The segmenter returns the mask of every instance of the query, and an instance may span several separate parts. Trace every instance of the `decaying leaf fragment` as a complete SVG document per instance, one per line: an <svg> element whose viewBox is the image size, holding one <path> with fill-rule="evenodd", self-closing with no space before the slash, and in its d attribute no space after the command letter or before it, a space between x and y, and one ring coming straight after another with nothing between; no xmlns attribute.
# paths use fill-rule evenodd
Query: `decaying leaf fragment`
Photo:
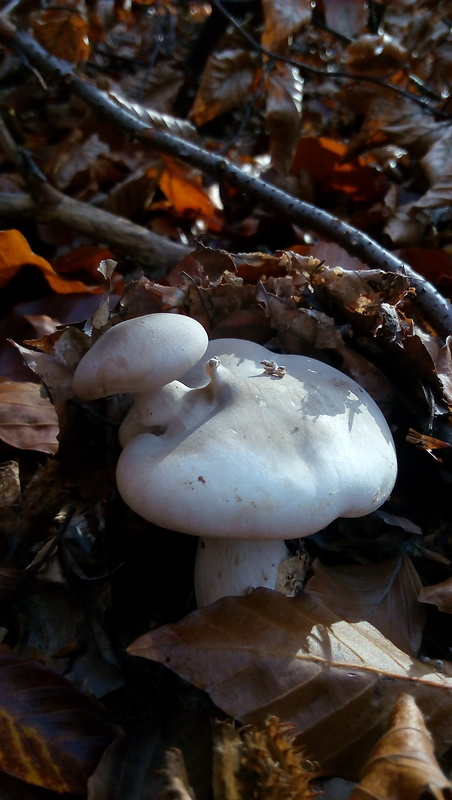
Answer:
<svg viewBox="0 0 452 800"><path fill-rule="evenodd" d="M262 727L238 730L228 723L220 723L217 728L215 742L213 788L215 800L259 800L264 797L268 800L282 800L289 797L293 800L307 800L315 794L310 784L316 774L314 765L305 757L302 749L294 744L296 736L291 726L283 723L275 716L269 716Z"/></svg>
<svg viewBox="0 0 452 800"><path fill-rule="evenodd" d="M419 800L425 798L440 800L449 800L452 795L452 785L441 770L435 758L433 744L422 715L413 697L403 693L398 697L392 714L387 732L383 735L373 751L364 771L363 777L359 785L352 793L350 800L370 800L384 797L387 800Z"/></svg>
<svg viewBox="0 0 452 800"><path fill-rule="evenodd" d="M295 744L296 734L291 726L282 722L275 716L269 716L262 726L237 729L231 722L218 722L215 728L212 787L214 800L302 800L308 800L316 794L311 785L316 776L316 767L304 754L303 748ZM161 795L162 800L196 800L190 785L181 751L172 748L166 754L166 767L165 772L166 788Z"/></svg>

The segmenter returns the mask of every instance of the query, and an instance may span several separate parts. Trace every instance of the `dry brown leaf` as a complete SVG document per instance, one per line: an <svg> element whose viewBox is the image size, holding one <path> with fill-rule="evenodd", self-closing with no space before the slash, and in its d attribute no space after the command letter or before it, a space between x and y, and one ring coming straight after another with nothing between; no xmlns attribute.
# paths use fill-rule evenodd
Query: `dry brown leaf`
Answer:
<svg viewBox="0 0 452 800"><path fill-rule="evenodd" d="M247 597L225 598L212 605L192 613L176 624L164 626L139 638L128 648L131 654L159 661L196 686L207 691L215 703L227 713L244 723L261 724L270 713L294 725L308 751L320 765L321 772L356 779L377 740L383 731L396 698L400 692L411 692L426 717L440 753L444 752L452 742L452 668L445 667L442 672L403 653L367 622L347 623L321 604L308 597L287 598L271 590L259 589Z"/></svg>
<svg viewBox="0 0 452 800"><path fill-rule="evenodd" d="M54 455L58 449L57 436L58 432L58 420L54 409L49 399L41 396L39 384L29 382L15 382L0 377L0 439L10 445L19 449L34 450Z"/></svg>
<svg viewBox="0 0 452 800"><path fill-rule="evenodd" d="M336 32L341 33L349 37L357 33L366 26L369 12L368 6L364 0L323 0L326 22L329 27Z"/></svg>
<svg viewBox="0 0 452 800"><path fill-rule="evenodd" d="M421 713L413 697L407 694L400 694L391 715L387 732L383 735L374 749L364 769L362 780L352 793L349 800L381 800L422 800L450 800L452 793L452 785L442 772L435 758L433 743Z"/></svg>
<svg viewBox="0 0 452 800"><path fill-rule="evenodd" d="M15 345L27 365L43 382L50 395L53 406L49 400L45 400L51 407L54 419L59 418L61 433L65 427L67 415L67 401L73 398L72 381L72 373L70 368L75 366L74 360L77 356L76 344L81 337L80 331L74 328L68 328L45 337L52 345L53 353L36 352L16 344ZM38 347L42 340L37 340ZM39 385L35 389L39 393Z"/></svg>
<svg viewBox="0 0 452 800"><path fill-rule="evenodd" d="M448 613L452 613L452 578L449 578L438 584L423 587L419 594L419 601L424 603L433 604L437 606L439 610Z"/></svg>
<svg viewBox="0 0 452 800"><path fill-rule="evenodd" d="M383 562L370 564L353 564L328 567L317 560L311 565L314 575L308 582L304 590L305 594L314 596L348 622L368 621L397 647L407 653L415 655L419 652L426 617L425 610L417 599L422 584L410 559L406 556L391 559Z"/></svg>
<svg viewBox="0 0 452 800"><path fill-rule="evenodd" d="M191 117L198 126L202 125L220 115L245 102L251 102L254 74L258 64L256 58L252 53L242 50L227 50L218 54L214 53L208 60L191 113Z"/></svg>
<svg viewBox="0 0 452 800"><path fill-rule="evenodd" d="M301 27L309 23L312 15L312 10L307 2L300 2L300 0L263 0L264 24L264 28L261 39L262 46L269 50L280 50L287 42L288 38L298 31Z"/></svg>
<svg viewBox="0 0 452 800"><path fill-rule="evenodd" d="M285 174L289 171L297 148L301 125L301 111L303 92L303 80L300 76L298 69L285 64L276 64L269 76L267 82L266 122L271 132L270 141L270 151L273 167Z"/></svg>
<svg viewBox="0 0 452 800"><path fill-rule="evenodd" d="M41 10L33 21L34 34L39 43L52 55L75 64L87 60L90 54L87 19L75 9L60 7Z"/></svg>

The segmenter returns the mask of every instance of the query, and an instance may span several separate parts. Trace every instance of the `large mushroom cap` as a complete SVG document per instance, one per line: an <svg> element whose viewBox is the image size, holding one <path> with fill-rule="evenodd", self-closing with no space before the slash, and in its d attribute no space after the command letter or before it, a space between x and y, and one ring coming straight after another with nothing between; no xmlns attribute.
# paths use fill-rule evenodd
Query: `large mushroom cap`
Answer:
<svg viewBox="0 0 452 800"><path fill-rule="evenodd" d="M128 443L120 457L117 470L118 489L128 505L143 517L161 526L189 534L247 539L263 538L270 539L303 537L321 529L339 516L357 517L370 513L382 504L393 488L397 470L394 446L387 423L374 401L356 382L324 363L300 356L283 356L287 372L282 378L266 373L261 362L272 359L272 353L255 343L233 340L219 340L211 343L206 354L210 384L187 393L182 402L187 404L187 428L180 428L184 410L178 407L178 425L169 424L163 434L142 433ZM206 412L202 418L192 412L198 400ZM192 385L199 385L199 374L196 367L192 375Z"/></svg>
<svg viewBox="0 0 452 800"><path fill-rule="evenodd" d="M195 319L175 314L156 313L124 321L111 328L102 335L80 361L74 376L73 387L76 394L87 401L121 393L135 393L154 390L178 378L193 366L203 356L209 340L204 329Z"/></svg>

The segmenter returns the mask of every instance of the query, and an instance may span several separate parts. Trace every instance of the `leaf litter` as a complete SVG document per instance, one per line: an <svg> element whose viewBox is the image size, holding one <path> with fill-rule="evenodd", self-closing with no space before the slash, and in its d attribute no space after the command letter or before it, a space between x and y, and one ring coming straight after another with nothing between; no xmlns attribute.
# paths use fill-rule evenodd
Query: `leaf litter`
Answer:
<svg viewBox="0 0 452 800"><path fill-rule="evenodd" d="M2 651L52 683L64 674L79 690L102 699L106 714L123 728L111 746L88 753L89 766L74 785L65 752L61 781L42 757L36 777L19 754L11 774L57 791L132 798L117 773L135 774L134 749L141 768L131 794L139 800L150 787L164 793L163 779L154 775L174 746L184 755L167 757L166 781L176 797L195 797L241 798L267 774L266 797L297 796L261 747L272 723L284 739L287 721L297 742L321 774L363 779L353 798L382 793L395 798L420 797L425 786L434 797L450 797L450 784L438 768L426 724L446 772L450 767L450 575L451 347L425 318L406 277L372 269L341 248L279 218L178 160L131 144L121 132L94 121L69 95L48 105L45 87L19 82L7 90L31 152L54 183L93 214L98 204L187 244L187 256L163 276L145 275L120 247L88 253L85 233L64 230L50 218L37 224L28 246L26 225L4 230L0 276L12 309L24 286L38 304L8 320L8 331L29 367L25 374L6 345L3 350L2 502ZM202 8L185 17L167 2L151 8L116 9L116 19L107 21L100 3L95 15L81 3L37 13L33 25L40 42L52 52L56 38L74 64L87 61L86 36L96 57L88 64L117 106L167 133L203 143L213 151L226 147L232 161L295 194L410 252L419 271L447 292L451 286L448 177L448 35L441 11L416 2L416 15L389 2L384 9L385 36L374 30L362 3L324 1L323 29L314 9L266 1L260 30L246 17L243 28L262 45L297 63L269 62L236 30L225 31L199 69L183 75L179 67L208 15ZM180 535L156 530L126 509L115 492L116 431L128 407L127 398L110 398L85 406L72 395L72 372L91 341L118 321L158 311L187 314L201 322L211 337L236 336L267 344L274 354L299 353L319 358L349 373L376 398L390 421L399 455L400 477L389 505L365 520L339 520L304 542L311 573L302 595L290 599L262 590L194 612L191 575L195 545ZM216 753L229 747L244 767L214 764L214 782L205 774L212 747L207 721L223 712L254 727L216 735ZM29 194L28 181L5 154L0 190L9 194L2 215ZM40 747L51 748L56 730L45 716L33 735ZM94 271L101 258L119 260L110 288ZM71 505L75 510L69 527L54 548L55 520ZM28 741L18 708L10 711L22 746ZM45 104L53 135L34 111L38 98ZM210 694L217 706L176 678L176 673ZM426 88L435 99L413 105L411 96ZM172 23L179 29L172 52L167 42ZM39 717L37 700L27 694L29 709ZM182 96L189 114L173 114ZM102 304L100 294L114 291L119 295ZM148 71L147 56L155 52L155 70ZM350 73L336 80L327 67ZM15 403L7 402L8 386L15 388ZM74 728L68 753L81 734ZM241 63L240 82L231 67ZM58 303L49 304L49 285Z"/></svg>

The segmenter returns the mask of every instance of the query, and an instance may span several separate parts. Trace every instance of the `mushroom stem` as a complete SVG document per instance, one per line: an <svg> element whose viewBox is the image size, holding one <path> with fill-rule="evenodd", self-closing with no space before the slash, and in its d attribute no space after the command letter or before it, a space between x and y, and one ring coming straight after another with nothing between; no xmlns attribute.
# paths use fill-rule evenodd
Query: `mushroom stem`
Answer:
<svg viewBox="0 0 452 800"><path fill-rule="evenodd" d="M195 575L194 580L196 597L198 606L208 605L225 596L244 596L257 587L264 587L279 591L287 596L293 596L299 593L304 577L304 561L296 556L290 558L284 540L270 540L258 541L235 539L203 538L199 541L195 567Z"/></svg>

